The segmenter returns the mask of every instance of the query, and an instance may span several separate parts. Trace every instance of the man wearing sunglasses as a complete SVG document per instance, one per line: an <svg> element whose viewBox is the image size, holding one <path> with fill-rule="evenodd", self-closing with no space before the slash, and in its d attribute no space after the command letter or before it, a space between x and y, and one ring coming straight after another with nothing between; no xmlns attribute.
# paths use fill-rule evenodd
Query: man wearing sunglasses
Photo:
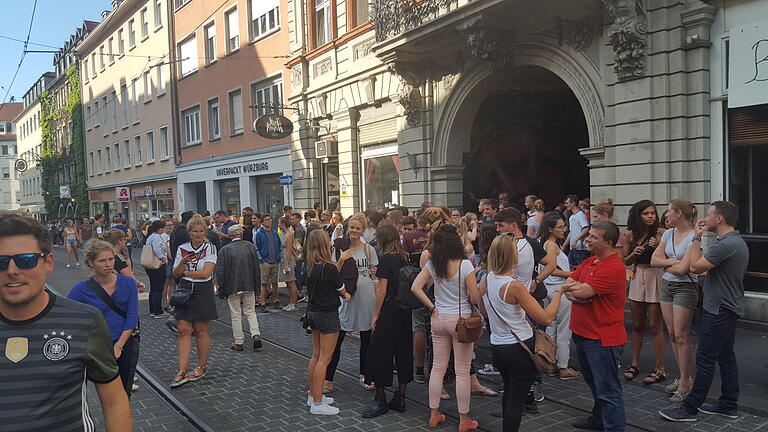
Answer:
<svg viewBox="0 0 768 432"><path fill-rule="evenodd" d="M3 431L39 431L48 430L91 431L94 427L82 394L87 380L94 382L102 407L107 431L131 431L131 413L126 394L122 387L108 329L99 311L93 307L58 296L45 289L46 279L54 270L50 233L36 220L8 212L0 212L0 415Z"/></svg>

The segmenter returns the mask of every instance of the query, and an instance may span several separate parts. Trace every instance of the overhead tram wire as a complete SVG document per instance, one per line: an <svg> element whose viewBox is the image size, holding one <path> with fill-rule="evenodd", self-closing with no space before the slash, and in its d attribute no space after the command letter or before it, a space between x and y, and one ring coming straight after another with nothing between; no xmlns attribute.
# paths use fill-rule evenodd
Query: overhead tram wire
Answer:
<svg viewBox="0 0 768 432"><path fill-rule="evenodd" d="M28 45L38 46L56 49L60 47L58 47L51 45L33 42L27 42ZM0 39L4 39L12 41L19 42L23 44L25 41L23 40L11 37L10 36L0 35Z"/></svg>
<svg viewBox="0 0 768 432"><path fill-rule="evenodd" d="M37 0L35 0L32 11L27 35L25 40L23 49L21 57L16 70L9 85L3 98L3 105L5 103L10 92L14 84L23 62L26 55L26 51L29 44L29 40L36 10ZM1 111L5 105L0 106Z"/></svg>

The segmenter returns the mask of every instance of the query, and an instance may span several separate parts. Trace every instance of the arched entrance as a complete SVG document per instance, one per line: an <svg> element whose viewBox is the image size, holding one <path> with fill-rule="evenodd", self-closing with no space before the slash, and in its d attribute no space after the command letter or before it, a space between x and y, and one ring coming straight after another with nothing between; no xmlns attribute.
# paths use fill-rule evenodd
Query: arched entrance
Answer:
<svg viewBox="0 0 768 432"><path fill-rule="evenodd" d="M469 197L470 192L477 197L495 197L502 192L508 193L510 201L521 203L525 195L532 194L542 198L550 210L566 193L589 196L589 174L586 160L578 150L589 146L589 136L585 118L577 98L567 85L553 73L537 66L523 66L509 73L488 93L479 106L472 125L469 149L463 154L465 208L472 209L475 205Z"/></svg>

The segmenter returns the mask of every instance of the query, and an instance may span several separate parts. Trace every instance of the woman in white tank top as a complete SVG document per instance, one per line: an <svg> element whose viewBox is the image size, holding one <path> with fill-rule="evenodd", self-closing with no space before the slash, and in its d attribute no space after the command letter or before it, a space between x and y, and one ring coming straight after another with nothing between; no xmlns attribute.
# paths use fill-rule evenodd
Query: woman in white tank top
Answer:
<svg viewBox="0 0 768 432"><path fill-rule="evenodd" d="M557 266L554 272L544 280L547 290L547 302L551 302L555 294L570 275L570 267L567 255L561 251L561 247L565 240L566 225L564 218L560 212L547 212L542 219L540 240L551 260L556 260ZM572 333L570 329L570 320L572 303L568 298L563 298L560 304L557 316L552 325L547 327L547 333L552 337L556 344L556 356L559 369L559 378L565 380L580 378L581 374L569 367L570 351L570 344Z"/></svg>
<svg viewBox="0 0 768 432"><path fill-rule="evenodd" d="M526 318L527 314L538 323L549 325L553 322L561 302L562 293L558 288L549 306L544 310L531 295L526 286L519 282L513 272L517 264L517 246L514 237L503 235L495 238L491 245L488 257L488 266L489 272L480 287L484 308L487 313L491 329L491 349L495 366L499 369L504 384L503 403L503 430L506 432L519 430L524 405L535 376L536 368L527 351L520 345L520 341L527 344L530 349L534 349L533 331Z"/></svg>

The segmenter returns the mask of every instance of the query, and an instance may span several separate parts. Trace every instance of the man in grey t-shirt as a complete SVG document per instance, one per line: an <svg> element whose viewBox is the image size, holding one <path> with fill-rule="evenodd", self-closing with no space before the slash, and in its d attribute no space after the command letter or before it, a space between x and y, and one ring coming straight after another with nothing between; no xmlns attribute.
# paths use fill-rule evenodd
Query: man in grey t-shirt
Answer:
<svg viewBox="0 0 768 432"><path fill-rule="evenodd" d="M738 219L738 208L730 202L716 201L710 205L705 219L698 221L692 244L686 254L685 259L689 260L691 273L707 273L704 281L702 322L696 360L696 375L692 389L680 408L660 411L662 417L671 421L696 421L697 412L720 415L729 418L737 418L737 404L739 389L737 364L734 350L736 323L744 313L744 291L743 282L749 258L749 253L746 243L735 231L734 225ZM715 361L719 364L722 383L722 392L717 405L703 405L714 377ZM718 239L702 257L700 242L705 230L714 233Z"/></svg>

